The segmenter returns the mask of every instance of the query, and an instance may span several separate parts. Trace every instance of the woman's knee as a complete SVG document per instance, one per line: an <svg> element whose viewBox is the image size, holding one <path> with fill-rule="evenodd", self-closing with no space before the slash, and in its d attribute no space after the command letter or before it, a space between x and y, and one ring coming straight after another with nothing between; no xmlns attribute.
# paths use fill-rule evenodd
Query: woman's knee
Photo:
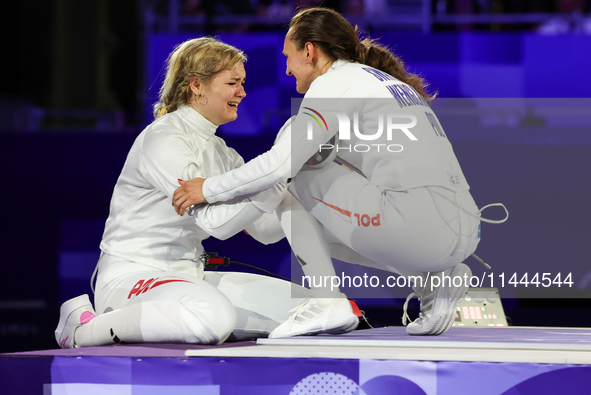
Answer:
<svg viewBox="0 0 591 395"><path fill-rule="evenodd" d="M201 344L219 344L225 341L234 329L236 325L237 316L236 309L225 295L220 293L215 295L211 295L206 299L201 299L197 300L189 298L181 301L181 311L180 315L184 328L190 333L187 333L188 337L194 336L193 342Z"/></svg>

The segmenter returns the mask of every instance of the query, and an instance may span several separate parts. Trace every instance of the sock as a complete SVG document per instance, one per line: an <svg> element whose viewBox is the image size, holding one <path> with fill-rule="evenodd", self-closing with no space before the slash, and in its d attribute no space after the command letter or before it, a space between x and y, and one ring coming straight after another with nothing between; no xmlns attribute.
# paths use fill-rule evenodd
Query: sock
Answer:
<svg viewBox="0 0 591 395"><path fill-rule="evenodd" d="M216 334L212 334L211 329L205 327L202 321L198 318L198 314L179 303L170 301L145 301L100 315L95 318L88 323L78 328L75 333L75 344L79 347L88 347L122 343L162 342L208 344L214 344L224 339L217 338Z"/></svg>
<svg viewBox="0 0 591 395"><path fill-rule="evenodd" d="M85 347L100 346L118 343L122 340L113 332L113 327L117 328L125 321L130 319L130 317L126 317L125 311L121 310L116 310L105 314L99 315L88 323L83 325L77 329L74 335L75 344L79 347ZM138 322L137 332L141 333ZM131 310L138 310L136 308Z"/></svg>

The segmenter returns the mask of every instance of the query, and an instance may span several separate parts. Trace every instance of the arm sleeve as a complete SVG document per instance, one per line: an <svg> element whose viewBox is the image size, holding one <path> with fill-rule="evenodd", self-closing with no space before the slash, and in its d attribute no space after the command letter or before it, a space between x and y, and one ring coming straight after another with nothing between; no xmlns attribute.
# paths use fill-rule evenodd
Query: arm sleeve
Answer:
<svg viewBox="0 0 591 395"><path fill-rule="evenodd" d="M262 215L255 221L247 227L245 229L248 234L256 240L263 244L272 244L277 242L285 237L285 235L276 212L266 213Z"/></svg>
<svg viewBox="0 0 591 395"><path fill-rule="evenodd" d="M318 151L319 145L327 142L338 130L338 123L335 117L326 117L327 127L316 131L311 139L307 138L308 123L311 118L306 114L307 110L302 110L306 105L305 98L297 115L270 150L260 155L239 168L223 174L207 178L203 185L203 195L208 202L226 201L242 195L254 193L264 190L277 183L285 182L294 176L314 153ZM323 97L322 92L327 92L325 97L330 97L323 102L326 109L334 107L347 90L342 84L327 82L316 84L312 96Z"/></svg>
<svg viewBox="0 0 591 395"><path fill-rule="evenodd" d="M217 239L224 240L249 227L252 232L246 232L265 245L282 239L283 231L279 239L272 241L277 235L272 218L276 214L272 213L283 199L288 187L284 184L276 184L270 188L247 197L239 197L228 201L202 205L193 212L193 219L198 226Z"/></svg>
<svg viewBox="0 0 591 395"><path fill-rule="evenodd" d="M274 241L270 241L276 233L272 219L274 215L273 211L282 200L287 189L284 185L278 185L248 198L237 198L224 203L206 204L199 207L193 212L194 221L198 226L217 239L224 240L247 228L251 229L252 233L248 231L254 238L266 244L280 240L282 237ZM270 228L267 232L266 228Z"/></svg>
<svg viewBox="0 0 591 395"><path fill-rule="evenodd" d="M171 200L175 190L179 187L177 179L187 179L190 174L191 178L200 177L204 177L199 168L198 161L190 144L186 136L179 130L174 130L171 125L165 128L156 126L151 133L147 133L143 143L141 157L140 172L145 179L153 186L162 192Z"/></svg>
<svg viewBox="0 0 591 395"><path fill-rule="evenodd" d="M264 212L251 203L247 198L241 201L230 201L227 203L206 204L195 210L193 216L195 223L209 234L218 239L225 240L241 231L250 224L257 220Z"/></svg>
<svg viewBox="0 0 591 395"><path fill-rule="evenodd" d="M196 151L182 131L171 126L161 127L157 126L147 134L142 145L140 172L150 185L163 192L168 198L172 198L174 192L179 186L177 179L191 179L204 176L198 164L201 160L195 155ZM202 205L194 210L193 215L194 220L199 227L218 239L226 239L239 232L253 223L264 214L272 212L283 199L287 189L285 184L277 184L261 192L238 198L225 204L218 204ZM223 146L222 152L232 167L241 167L244 162L240 155L220 141Z"/></svg>

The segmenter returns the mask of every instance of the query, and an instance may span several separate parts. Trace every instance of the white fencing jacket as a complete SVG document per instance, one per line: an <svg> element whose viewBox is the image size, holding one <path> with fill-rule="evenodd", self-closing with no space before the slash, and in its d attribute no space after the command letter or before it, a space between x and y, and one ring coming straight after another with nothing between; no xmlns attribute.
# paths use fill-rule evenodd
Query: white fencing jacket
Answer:
<svg viewBox="0 0 591 395"><path fill-rule="evenodd" d="M224 201L266 189L278 182L283 182L295 176L308 159L318 151L321 144L328 142L335 133L339 132L338 155L360 169L371 182L385 190L401 191L424 186L441 186L459 193L469 189L451 145L431 108L413 88L385 73L362 64L338 60L333 63L328 71L314 80L305 96L295 119L270 150L238 168L226 173L207 178L203 186L203 194L208 202ZM370 137L379 130L381 114L383 133L378 139ZM347 115L350 124L340 122L338 113ZM307 135L312 124L312 136ZM389 125L391 132L389 137L387 132Z"/></svg>
<svg viewBox="0 0 591 395"><path fill-rule="evenodd" d="M140 134L132 146L114 189L108 218L100 247L103 252L132 261L146 264L162 270L168 270L170 263L182 261L195 261L203 252L202 241L211 235L224 240L245 228L257 240L267 243L276 241L284 237L275 214L270 214L284 197L285 185L277 184L261 193L232 201L227 204L213 204L200 206L193 215L178 216L172 205L172 196L179 186L178 179L188 180L197 177L210 177L224 173L245 164L242 157L215 134L217 127L189 106L183 106L155 121Z"/></svg>

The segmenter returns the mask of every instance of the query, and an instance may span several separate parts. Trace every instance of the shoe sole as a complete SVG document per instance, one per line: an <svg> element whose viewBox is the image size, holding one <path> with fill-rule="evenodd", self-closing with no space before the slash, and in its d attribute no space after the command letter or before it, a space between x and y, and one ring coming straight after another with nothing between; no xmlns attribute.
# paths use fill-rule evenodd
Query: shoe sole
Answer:
<svg viewBox="0 0 591 395"><path fill-rule="evenodd" d="M322 329L321 328L314 330L303 330L299 332L295 332L288 337L299 336L308 336L320 334L324 333L329 334L340 334L347 333L353 330L358 326L359 322L359 318L356 316L354 316L331 326L330 328ZM286 337L285 335L280 337Z"/></svg>
<svg viewBox="0 0 591 395"><path fill-rule="evenodd" d="M270 333L269 338L283 338L297 336L301 336L314 335L323 333L332 334L340 334L349 332L353 330L358 326L359 322L359 318L352 313L344 316L346 314L341 314L341 318L335 318L340 320L328 327L324 328L309 329L303 328L299 331L288 332L288 334L277 335L273 335L274 330Z"/></svg>
<svg viewBox="0 0 591 395"><path fill-rule="evenodd" d="M412 334L412 327L407 329L407 333L411 335L439 335L448 331L451 327L455 319L456 308L458 303L463 297L469 287L465 283L460 287L452 287L450 295L447 297L448 301L448 306L444 308L448 311L443 314L438 314L438 318L430 324L428 329L420 328L420 330ZM455 267L452 270L447 276L452 277L464 277L464 274L471 278L472 273L469 267L464 264L460 264ZM438 298L445 297L442 295L437 295L434 297Z"/></svg>
<svg viewBox="0 0 591 395"><path fill-rule="evenodd" d="M75 310L91 303L90 302L88 295L85 294L69 300L63 303L60 309L60 319L57 327L55 331L55 336L57 343L61 346L60 339L61 341L61 336L64 330L69 317Z"/></svg>
<svg viewBox="0 0 591 395"><path fill-rule="evenodd" d="M435 330L435 335L438 335L447 332L451 327L455 320L456 308L458 303L464 296L469 287L466 283L461 287L453 288L449 299L450 306L448 306L448 312L445 316L445 318L439 320L441 325ZM454 277L459 276L463 278L467 274L468 281L472 274L470 269L466 264L462 264L455 267L450 274L450 277Z"/></svg>
<svg viewBox="0 0 591 395"><path fill-rule="evenodd" d="M343 321L339 324L335 325L331 328L329 328L322 333L334 334L338 334L347 333L356 329L359 324L359 319L356 315Z"/></svg>

